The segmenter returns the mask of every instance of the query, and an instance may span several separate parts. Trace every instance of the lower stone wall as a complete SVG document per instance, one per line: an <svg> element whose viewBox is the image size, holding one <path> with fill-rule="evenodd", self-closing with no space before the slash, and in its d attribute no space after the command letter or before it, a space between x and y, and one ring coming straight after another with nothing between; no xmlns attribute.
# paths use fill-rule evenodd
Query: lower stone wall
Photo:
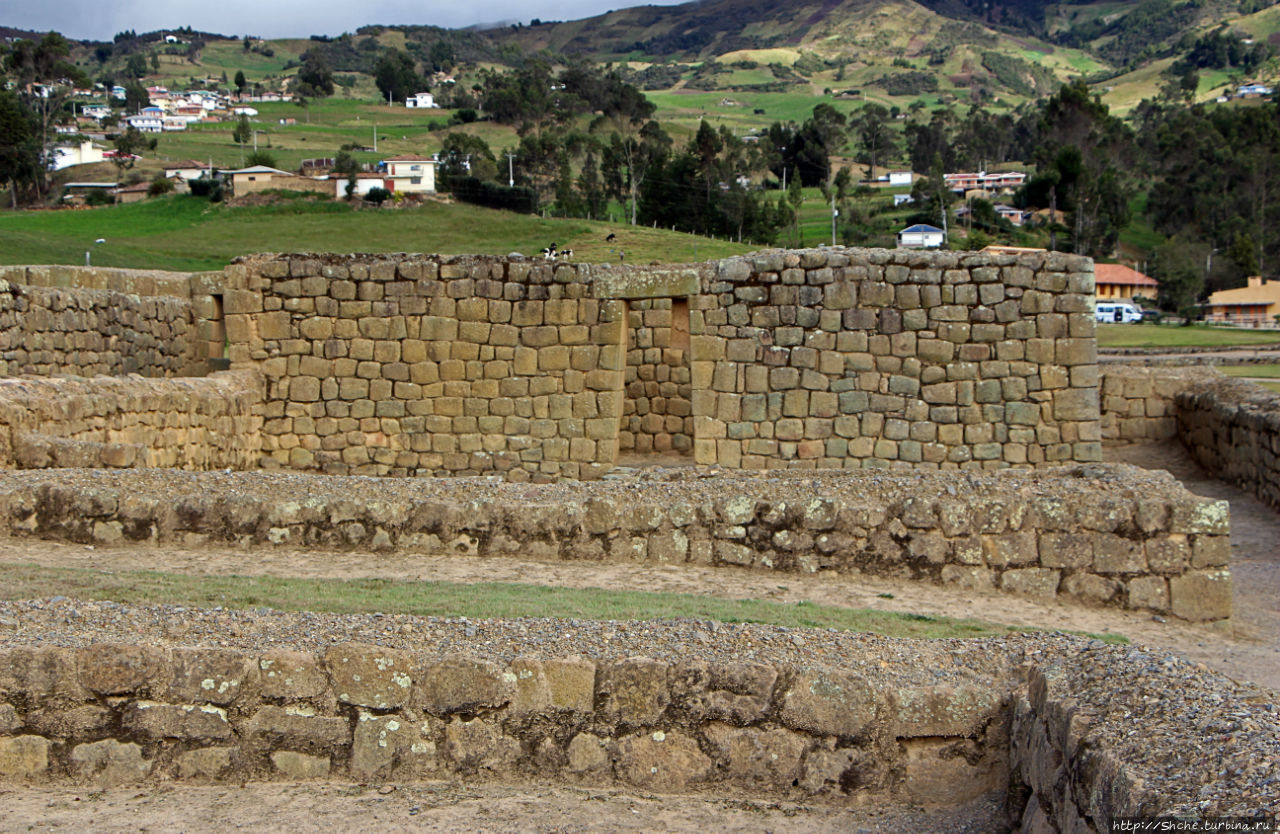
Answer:
<svg viewBox="0 0 1280 834"><path fill-rule="evenodd" d="M262 417L254 413L264 397L262 379L253 371L215 373L212 377L154 380L140 377L54 378L0 378L0 468L35 469L77 467L168 467L182 469L253 468L260 454Z"/></svg>
<svg viewBox="0 0 1280 834"><path fill-rule="evenodd" d="M648 561L800 571L860 572L1112 606L1156 611L1195 621L1225 619L1231 611L1228 504L1193 496L1167 473L1097 463L1053 470L966 474L825 472L761 475L723 473L713 480L685 469L659 470L626 479L546 485L497 484L491 479L370 479L258 473L199 474L153 470L105 473L82 479L69 473L27 472L0 475L1 520L12 533L89 543L128 540L197 546L205 542L504 556L532 559Z"/></svg>
<svg viewBox="0 0 1280 834"><path fill-rule="evenodd" d="M736 788L783 797L874 797L935 804L956 804L1001 788L1007 783L1005 693L985 680L968 685L881 687L854 670L788 668L758 663L667 662L639 657L617 660L521 657L504 664L462 655L429 658L398 649L359 644L335 644L320 656L285 649L256 652L99 644L84 649L18 648L0 651L0 779L64 779L101 786L176 779L228 782L262 779L420 780L426 778L538 778L595 785L617 783L659 792Z"/></svg>
<svg viewBox="0 0 1280 834"><path fill-rule="evenodd" d="M629 301L626 367L624 380L625 396L619 435L620 451L646 454L675 452L692 455L694 430L691 399L692 391L689 361L688 307L686 302L660 299Z"/></svg>
<svg viewBox="0 0 1280 834"><path fill-rule="evenodd" d="M1101 368L1101 425L1103 442L1108 445L1165 441L1179 436L1176 398L1182 393L1223 379L1222 374L1212 367L1182 367L1129 364L1103 364Z"/></svg>
<svg viewBox="0 0 1280 834"><path fill-rule="evenodd" d="M555 782L668 793L708 792L873 805L959 806L977 798L1002 803L1016 831L1106 832L1120 816L1273 816L1280 808L1280 720L1265 694L1175 658L1078 637L1025 635L989 640L909 641L851 635L840 664L823 666L782 659L744 662L662 657L530 653L517 656L445 651L418 635L411 640L419 649L345 642L310 651L287 647L237 649L100 642L77 648L21 645L0 647L0 782L71 783L95 787L183 782L235 784L253 780L417 781L427 779ZM579 648L570 633L563 647Z"/></svg>
<svg viewBox="0 0 1280 834"><path fill-rule="evenodd" d="M1220 379L1182 391L1176 398L1179 437L1197 463L1218 478L1237 484L1271 506L1280 508L1280 395L1253 383L1240 380Z"/></svg>

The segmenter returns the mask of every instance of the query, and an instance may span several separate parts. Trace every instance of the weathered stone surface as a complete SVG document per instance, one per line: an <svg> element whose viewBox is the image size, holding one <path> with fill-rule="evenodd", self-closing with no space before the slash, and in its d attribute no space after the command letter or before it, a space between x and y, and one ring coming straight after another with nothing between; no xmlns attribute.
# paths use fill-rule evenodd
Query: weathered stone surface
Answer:
<svg viewBox="0 0 1280 834"><path fill-rule="evenodd" d="M597 684L598 695L603 697L603 714L606 719L628 726L648 726L658 723L671 700L667 682L668 664L645 658L632 658L602 666L598 669Z"/></svg>
<svg viewBox="0 0 1280 834"><path fill-rule="evenodd" d="M114 739L106 739L101 741L78 745L72 749L69 759L70 772L76 779L102 787L109 787L140 782L150 774L152 762L143 758L141 747L134 743L122 743Z"/></svg>
<svg viewBox="0 0 1280 834"><path fill-rule="evenodd" d="M428 665L419 678L416 694L416 703L432 714L443 716L458 712L473 712L478 709L502 707L511 700L516 691L517 675L502 669L493 662L459 658L450 658L440 662Z"/></svg>
<svg viewBox="0 0 1280 834"><path fill-rule="evenodd" d="M1230 616L1232 597L1231 575L1227 570L1214 570L1194 571L1169 579L1170 599L1170 608L1175 615L1194 622L1222 619Z"/></svg>
<svg viewBox="0 0 1280 834"><path fill-rule="evenodd" d="M213 781L230 774L236 751L235 747L209 747L184 752L176 758L177 775L180 779L195 781Z"/></svg>
<svg viewBox="0 0 1280 834"><path fill-rule="evenodd" d="M406 652L363 644L348 643L331 646L325 653L324 662L333 683L333 687L339 701L353 705L381 709L389 709L403 706L408 702L414 681L412 662Z"/></svg>
<svg viewBox="0 0 1280 834"><path fill-rule="evenodd" d="M90 694L80 686L76 651L70 649L17 647L9 649L0 649L0 691L22 699L33 707L45 705L63 707L90 699Z"/></svg>
<svg viewBox="0 0 1280 834"><path fill-rule="evenodd" d="M194 740L220 740L230 738L232 731L224 710L210 705L173 705L144 701L135 701L125 710L122 725L131 732L152 740L171 739Z"/></svg>
<svg viewBox="0 0 1280 834"><path fill-rule="evenodd" d="M932 736L975 736L1004 708L1001 695L988 688L957 686L899 688L892 693L888 713L890 720L889 732L897 738L910 738Z"/></svg>
<svg viewBox="0 0 1280 834"><path fill-rule="evenodd" d="M952 806L961 804L995 790L1005 790L1008 785L1007 767L1000 755L990 755L980 758L972 743L964 740L921 738L906 742L906 761L904 779L904 791L913 801L928 805ZM977 759L977 764L971 764L970 759Z"/></svg>
<svg viewBox="0 0 1280 834"><path fill-rule="evenodd" d="M21 727L23 723L22 719L18 714L15 708L10 704L4 703L0 703L0 734L7 734L12 733Z"/></svg>
<svg viewBox="0 0 1280 834"><path fill-rule="evenodd" d="M351 738L351 728L343 718L319 716L309 707L292 706L286 707L267 706L258 710L245 724L245 729L250 738L259 738L261 743L318 750L332 750L349 745Z"/></svg>
<svg viewBox="0 0 1280 834"><path fill-rule="evenodd" d="M707 778L713 763L700 749L695 739L678 732L659 731L624 737L618 742L617 775L623 781L641 788L663 791L681 791Z"/></svg>
<svg viewBox="0 0 1280 834"><path fill-rule="evenodd" d="M481 770L495 772L505 771L513 767L520 755L519 742L503 733L500 726L481 719L466 721L455 719L445 726L445 736L444 751L455 766L467 770Z"/></svg>
<svg viewBox="0 0 1280 834"><path fill-rule="evenodd" d="M417 728L398 715L380 716L361 711L353 735L350 765L350 774L353 778L366 781L376 781L390 778L397 762L417 740Z"/></svg>
<svg viewBox="0 0 1280 834"><path fill-rule="evenodd" d="M719 758L726 762L726 771L730 778L740 783L756 784L784 792L797 778L800 772L802 758L810 743L804 736L781 729L763 731L745 728L741 729L721 724L711 724L703 732Z"/></svg>
<svg viewBox="0 0 1280 834"><path fill-rule="evenodd" d="M856 738L866 736L880 715L884 705L881 694L865 679L853 673L831 670L823 672L800 673L784 692L781 719L786 726L820 735L831 735L843 738Z"/></svg>
<svg viewBox="0 0 1280 834"><path fill-rule="evenodd" d="M85 688L100 695L146 694L167 678L167 661L164 651L148 646L102 643L78 651L79 679Z"/></svg>
<svg viewBox="0 0 1280 834"><path fill-rule="evenodd" d="M0 736L0 778L17 779L41 775L47 770L49 762L48 750L49 746L48 740L40 736L32 735L22 735L6 738Z"/></svg>
<svg viewBox="0 0 1280 834"><path fill-rule="evenodd" d="M255 671L251 659L241 653L229 650L205 649L178 649L173 652L173 676L169 687L168 698L174 701L193 703L203 702L223 706L234 703L247 684L252 682Z"/></svg>
<svg viewBox="0 0 1280 834"><path fill-rule="evenodd" d="M572 774L584 776L600 776L608 773L611 767L611 741L589 733L581 733L573 737L568 746L565 769Z"/></svg>
<svg viewBox="0 0 1280 834"><path fill-rule="evenodd" d="M760 664L715 664L696 661L675 665L670 674L672 698L683 711L712 720L726 720L741 725L761 720L771 705L773 689L777 679L777 669Z"/></svg>
<svg viewBox="0 0 1280 834"><path fill-rule="evenodd" d="M258 678L261 691L265 697L290 701L316 698L328 692L329 680L313 656L306 653L287 650L274 650L262 654L258 661L259 674Z"/></svg>
<svg viewBox="0 0 1280 834"><path fill-rule="evenodd" d="M289 780L300 781L307 781L328 778L331 768L331 759L327 756L313 756L293 751L282 750L271 753L270 758L277 774Z"/></svg>

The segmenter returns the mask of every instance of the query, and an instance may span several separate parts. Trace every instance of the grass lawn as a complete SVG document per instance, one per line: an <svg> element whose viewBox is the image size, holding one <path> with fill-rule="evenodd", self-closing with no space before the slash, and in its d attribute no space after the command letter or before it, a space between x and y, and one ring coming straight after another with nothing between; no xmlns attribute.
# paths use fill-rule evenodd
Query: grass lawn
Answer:
<svg viewBox="0 0 1280 834"><path fill-rule="evenodd" d="M1242 365L1216 366L1224 375L1232 377L1280 379L1280 364L1250 364Z"/></svg>
<svg viewBox="0 0 1280 834"><path fill-rule="evenodd" d="M1224 327L1135 324L1099 324L1097 330L1099 347L1198 347L1268 345L1280 345L1280 331L1266 330L1248 330Z"/></svg>
<svg viewBox="0 0 1280 834"><path fill-rule="evenodd" d="M572 589L505 583L410 582L384 579L334 580L228 576L201 576L145 571L109 573L85 569L6 565L0 568L0 585L5 599L31 599L57 595L130 604L173 604L204 607L250 608L263 606L279 610L348 613L378 612L430 616L485 618L539 617L629 620L688 618L877 633L894 637L937 638L997 636L1026 630L984 621L815 605L809 602L787 603L752 600L733 600L687 594L591 589ZM1111 642L1128 642L1124 637L1107 634L1098 637Z"/></svg>
<svg viewBox="0 0 1280 834"><path fill-rule="evenodd" d="M264 207L230 207L187 196L173 196L134 204L79 211L23 212L0 215L0 264L83 264L85 245L100 237L108 241L93 250L95 265L184 271L220 269L233 257L244 254L285 251L360 252L428 252L446 254L534 254L552 241L575 250L575 261L617 263L622 251L628 263L670 262L679 263L721 258L759 248L669 231L580 220L545 219L459 204L429 203L420 207L396 210L355 210L341 202L296 200ZM612 244L603 240L611 231L618 239Z"/></svg>

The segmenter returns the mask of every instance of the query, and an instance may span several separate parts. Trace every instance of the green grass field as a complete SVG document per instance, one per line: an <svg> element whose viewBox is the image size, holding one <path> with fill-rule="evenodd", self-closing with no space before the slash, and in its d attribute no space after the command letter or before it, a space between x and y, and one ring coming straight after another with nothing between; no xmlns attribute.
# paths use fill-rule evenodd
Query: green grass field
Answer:
<svg viewBox="0 0 1280 834"><path fill-rule="evenodd" d="M1280 331L1253 330L1197 325L1099 324L1097 330L1099 347L1201 347L1269 345L1280 345Z"/></svg>
<svg viewBox="0 0 1280 834"><path fill-rule="evenodd" d="M562 588L506 583L457 583L379 579L335 580L229 576L203 576L147 571L109 573L86 569L7 565L0 567L0 582L4 599L34 599L58 595L131 604L168 604L245 609L263 606L279 610L482 618L545 617L605 620L709 619L730 623L759 623L796 628L831 628L853 632L870 632L893 637L938 638L997 636L1026 630L986 621L796 603L728 599L677 593ZM1128 642L1121 635L1094 635L1110 642Z"/></svg>
<svg viewBox="0 0 1280 834"><path fill-rule="evenodd" d="M78 211L9 213L0 216L0 264L80 264L88 244L100 237L108 241L93 250L95 265L184 271L220 269L236 255L274 251L375 252L428 252L446 254L534 254L552 241L575 250L576 261L618 263L620 249L629 263L691 262L724 257L757 248L682 233L580 220L545 219L459 204L429 203L420 207L392 210L357 210L336 201L289 200L276 206L230 207L187 196L172 196L128 205ZM618 236L614 244L603 241L611 231Z"/></svg>
<svg viewBox="0 0 1280 834"><path fill-rule="evenodd" d="M1224 375L1234 377L1275 379L1280 380L1280 365L1274 364L1250 364L1246 365L1239 365L1217 366Z"/></svg>

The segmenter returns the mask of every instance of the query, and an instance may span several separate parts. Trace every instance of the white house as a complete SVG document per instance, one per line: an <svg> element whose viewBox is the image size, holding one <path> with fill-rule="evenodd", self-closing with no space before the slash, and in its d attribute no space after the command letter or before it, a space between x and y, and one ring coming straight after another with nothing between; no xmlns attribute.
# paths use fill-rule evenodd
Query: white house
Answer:
<svg viewBox="0 0 1280 834"><path fill-rule="evenodd" d="M130 126L144 133L158 133L164 131L164 118L161 114L142 113L137 115L128 117L125 122Z"/></svg>
<svg viewBox="0 0 1280 834"><path fill-rule="evenodd" d="M53 170L61 170L72 166L105 161L104 150L95 146L89 141L85 141L76 146L59 146L52 149L51 166Z"/></svg>
<svg viewBox="0 0 1280 834"><path fill-rule="evenodd" d="M351 196L364 197L374 188L384 188L388 190L392 190L384 181L383 175L374 173L357 173L355 187ZM331 178L335 185L335 198L344 200L348 195L347 191L348 181L347 176L335 175Z"/></svg>
<svg viewBox="0 0 1280 834"><path fill-rule="evenodd" d="M926 224L916 224L903 229L897 233L897 248L939 248L945 241L945 234L942 229Z"/></svg>
<svg viewBox="0 0 1280 834"><path fill-rule="evenodd" d="M165 116L162 121L162 130L170 132L177 131L183 131L187 129L188 123L193 120L184 116Z"/></svg>
<svg viewBox="0 0 1280 834"><path fill-rule="evenodd" d="M892 195L894 208L904 204L908 204L913 202L913 198L911 194L903 194L901 193Z"/></svg>
<svg viewBox="0 0 1280 834"><path fill-rule="evenodd" d="M409 108L436 108L433 94L428 92L420 92L406 98L405 106Z"/></svg>
<svg viewBox="0 0 1280 834"><path fill-rule="evenodd" d="M164 176L170 179L177 177L185 181L209 175L209 164L200 162L188 160L165 165Z"/></svg>
<svg viewBox="0 0 1280 834"><path fill-rule="evenodd" d="M236 115L243 115L251 117L255 117L259 115L259 111L254 107L243 105L237 105L232 108L231 112Z"/></svg>
<svg viewBox="0 0 1280 834"><path fill-rule="evenodd" d="M80 107L80 111L82 115L99 121L111 114L111 107L106 104L87 104Z"/></svg>
<svg viewBox="0 0 1280 834"><path fill-rule="evenodd" d="M913 178L912 172L906 171L904 172L889 172L888 177L889 186L912 186Z"/></svg>
<svg viewBox="0 0 1280 834"><path fill-rule="evenodd" d="M392 184L389 190L406 193L435 193L435 160L429 156L423 155L406 154L390 158L383 161L386 171L385 181Z"/></svg>

